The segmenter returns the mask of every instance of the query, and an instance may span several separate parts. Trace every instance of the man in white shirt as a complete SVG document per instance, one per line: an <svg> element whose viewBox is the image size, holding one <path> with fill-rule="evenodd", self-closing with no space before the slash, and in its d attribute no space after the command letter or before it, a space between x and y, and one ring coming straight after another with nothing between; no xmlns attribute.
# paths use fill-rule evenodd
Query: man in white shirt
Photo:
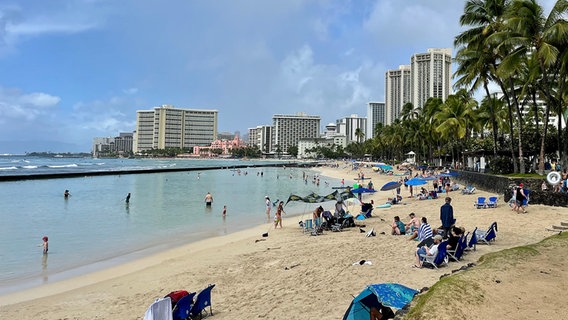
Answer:
<svg viewBox="0 0 568 320"><path fill-rule="evenodd" d="M438 246L441 242L442 240L442 236L440 235L435 235L433 238L434 243L430 248L426 245L417 249L415 256L416 256L416 262L414 266L414 267L419 268L423 267L422 266L422 262L423 258L421 258L421 255L434 256L436 256L438 251Z"/></svg>

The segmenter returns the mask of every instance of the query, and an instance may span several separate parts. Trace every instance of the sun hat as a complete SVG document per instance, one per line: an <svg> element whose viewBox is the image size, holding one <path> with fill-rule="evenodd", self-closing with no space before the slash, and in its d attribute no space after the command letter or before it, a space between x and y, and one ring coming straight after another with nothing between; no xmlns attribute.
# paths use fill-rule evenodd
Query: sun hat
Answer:
<svg viewBox="0 0 568 320"><path fill-rule="evenodd" d="M524 186L523 183L520 183L519 186L522 187Z"/></svg>
<svg viewBox="0 0 568 320"><path fill-rule="evenodd" d="M434 236L433 239L436 240L440 240L441 241L443 239L441 235L438 234Z"/></svg>

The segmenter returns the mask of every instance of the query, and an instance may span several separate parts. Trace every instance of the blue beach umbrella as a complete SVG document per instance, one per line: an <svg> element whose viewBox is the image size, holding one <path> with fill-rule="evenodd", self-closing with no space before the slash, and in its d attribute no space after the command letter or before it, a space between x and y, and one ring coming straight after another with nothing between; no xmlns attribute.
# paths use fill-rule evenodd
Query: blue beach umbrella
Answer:
<svg viewBox="0 0 568 320"><path fill-rule="evenodd" d="M396 189L401 186L401 183L393 181L387 183L380 188L380 191L387 191Z"/></svg>
<svg viewBox="0 0 568 320"><path fill-rule="evenodd" d="M418 291L400 284L394 283L385 283L381 284L373 284L368 286L358 295L354 298L351 304L346 311L342 320L350 320L369 319L370 315L370 310L372 307L379 308L381 304L388 307L393 307L397 309L401 309L411 301Z"/></svg>
<svg viewBox="0 0 568 320"><path fill-rule="evenodd" d="M427 181L424 180L419 178L413 178L407 181L406 180L406 184L410 186L417 186L427 184Z"/></svg>

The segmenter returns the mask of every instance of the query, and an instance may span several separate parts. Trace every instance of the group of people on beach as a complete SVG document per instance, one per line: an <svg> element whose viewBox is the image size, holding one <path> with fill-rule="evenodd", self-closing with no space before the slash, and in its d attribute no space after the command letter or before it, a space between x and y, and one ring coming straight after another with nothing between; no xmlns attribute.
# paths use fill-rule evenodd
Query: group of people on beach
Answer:
<svg viewBox="0 0 568 320"><path fill-rule="evenodd" d="M424 260L424 256L435 256L438 251L438 246L444 239L448 239L448 249L452 250L456 248L459 238L464 232L463 228L459 228L455 226L456 221L451 203L452 199L446 196L445 203L440 208L440 218L441 226L437 229L435 234L426 217L423 217L419 220L413 212L408 215L410 219L406 224L401 221L399 216L395 216L391 225L391 235L409 235L408 241L413 240L419 241L415 254L416 261L414 267L421 268Z"/></svg>

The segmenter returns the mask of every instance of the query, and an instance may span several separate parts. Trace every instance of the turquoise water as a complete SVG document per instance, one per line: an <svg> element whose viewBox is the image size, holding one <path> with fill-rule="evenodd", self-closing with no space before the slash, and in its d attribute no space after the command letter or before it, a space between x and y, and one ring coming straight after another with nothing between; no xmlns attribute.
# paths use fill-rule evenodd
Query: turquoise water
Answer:
<svg viewBox="0 0 568 320"><path fill-rule="evenodd" d="M302 180L303 171L313 176L313 172L300 168L249 168L241 171L240 175L234 170L215 170L149 174L119 175L58 179L5 182L0 183L0 200L2 204L0 215L0 294L66 278L126 261L200 239L222 235L262 224L268 225L265 213L264 195L269 195L272 200L281 199L285 201L291 193L306 195L312 192L327 194L332 192L331 186L340 184L337 180L322 178L320 186ZM289 215L312 211L314 204L292 202L285 208ZM47 256L42 255L41 238L45 235L49 237L49 252ZM214 198L213 206L207 209L204 204L204 195L210 191ZM221 214L223 205L227 205L227 216L224 220ZM69 188L71 196L65 200L62 192ZM127 206L124 199L129 191L132 195ZM160 165L180 165L174 161L165 164L161 160ZM331 208L334 203L325 203L324 207ZM186 166L189 160L182 160Z"/></svg>

